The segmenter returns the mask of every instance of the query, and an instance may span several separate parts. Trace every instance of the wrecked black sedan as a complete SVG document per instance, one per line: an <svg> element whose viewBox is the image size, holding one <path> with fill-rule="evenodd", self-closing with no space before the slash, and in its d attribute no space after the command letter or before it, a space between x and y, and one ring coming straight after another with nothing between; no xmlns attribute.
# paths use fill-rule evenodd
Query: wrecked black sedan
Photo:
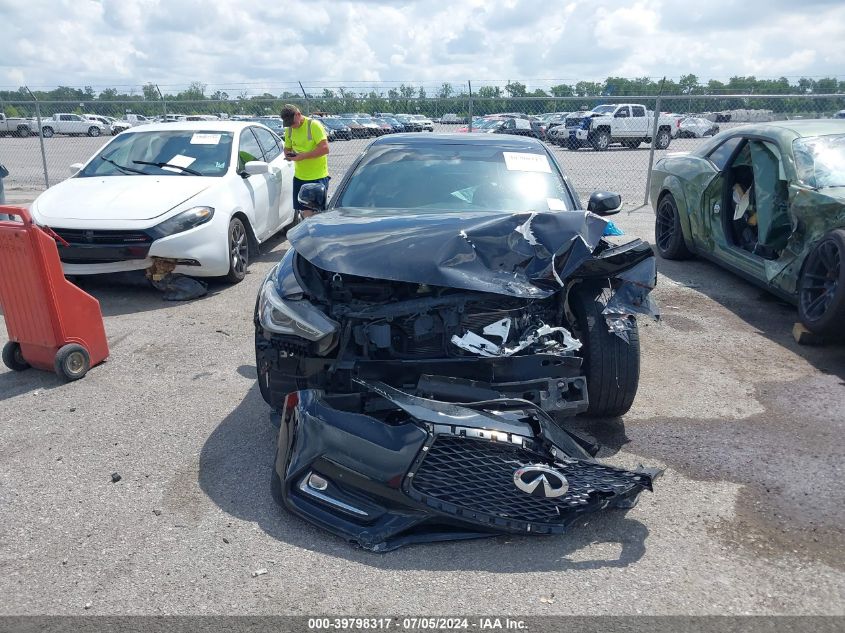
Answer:
<svg viewBox="0 0 845 633"><path fill-rule="evenodd" d="M273 479L274 495L291 511L370 550L384 551L412 542L476 537L505 532L535 534L559 533L585 513L609 507L631 507L642 490L650 489L656 470L620 470L592 459L598 449L560 423L572 415L620 416L630 408L638 388L640 347L635 313L657 315L649 294L656 280L653 251L639 239L616 245L604 237L609 223L601 216L619 211L619 195L595 192L584 212L575 191L545 147L533 138L396 135L373 141L349 170L326 211L306 220L287 234L291 247L262 283L254 317L258 380L262 397L282 415Z"/></svg>

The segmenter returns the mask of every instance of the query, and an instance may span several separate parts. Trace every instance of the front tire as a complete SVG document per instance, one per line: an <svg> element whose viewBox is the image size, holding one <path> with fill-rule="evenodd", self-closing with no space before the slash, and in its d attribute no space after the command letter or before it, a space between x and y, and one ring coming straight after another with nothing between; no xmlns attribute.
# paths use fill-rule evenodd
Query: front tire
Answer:
<svg viewBox="0 0 845 633"><path fill-rule="evenodd" d="M630 327L627 331L628 341L610 332L605 317L602 313L611 294L610 289L587 286L575 289L569 296L570 308L575 317L575 332L582 344L581 353L583 360L582 370L587 382L589 403L586 415L593 417L617 417L626 413L632 406L638 387L640 367L640 347L637 321L630 316Z"/></svg>
<svg viewBox="0 0 845 633"><path fill-rule="evenodd" d="M592 140L592 146L594 150L599 151L603 151L607 150L611 142L611 138L610 133L606 130L600 130L594 134Z"/></svg>
<svg viewBox="0 0 845 633"><path fill-rule="evenodd" d="M20 344L9 340L4 346L2 352L2 359L4 364L10 369L14 371L23 371L29 368L30 364L25 359L22 353Z"/></svg>
<svg viewBox="0 0 845 633"><path fill-rule="evenodd" d="M659 199L655 220L655 244L659 253L664 259L675 260L681 260L690 258L692 254L685 242L681 226L680 217L676 202L672 194L668 193Z"/></svg>
<svg viewBox="0 0 845 633"><path fill-rule="evenodd" d="M799 278L799 294L798 308L800 321L808 330L821 336L842 337L845 320L845 229L836 229L829 232L819 241L808 255Z"/></svg>
<svg viewBox="0 0 845 633"><path fill-rule="evenodd" d="M246 229L241 219L235 217L230 220L227 236L227 248L229 256L229 271L225 278L229 283L240 283L246 276L249 263L249 241Z"/></svg>
<svg viewBox="0 0 845 633"><path fill-rule="evenodd" d="M655 148L659 150L664 150L668 148L670 144L671 140L671 136L668 130L664 129L659 130L657 135L655 144Z"/></svg>
<svg viewBox="0 0 845 633"><path fill-rule="evenodd" d="M85 376L90 367L90 358L86 349L80 345L76 344L68 344L59 349L55 357L54 364L54 368L56 373L63 381L68 382L78 380Z"/></svg>
<svg viewBox="0 0 845 633"><path fill-rule="evenodd" d="M88 136L91 137L99 137L101 134L101 130L97 127L93 126L89 128L88 132Z"/></svg>

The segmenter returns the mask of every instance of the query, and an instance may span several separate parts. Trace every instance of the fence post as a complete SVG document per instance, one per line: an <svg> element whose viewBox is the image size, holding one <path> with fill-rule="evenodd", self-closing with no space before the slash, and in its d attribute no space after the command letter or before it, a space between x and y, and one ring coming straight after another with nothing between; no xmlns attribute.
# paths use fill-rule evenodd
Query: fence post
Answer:
<svg viewBox="0 0 845 633"><path fill-rule="evenodd" d="M155 85L157 92L158 92L163 105L163 113L164 117L163 121L166 122L167 120L167 111L166 100L165 100L161 91L157 84Z"/></svg>
<svg viewBox="0 0 845 633"><path fill-rule="evenodd" d="M649 200L649 192L651 180L651 174L654 160L654 156L661 104L661 96L657 95L653 118L653 125L651 142L649 156L649 162L646 177L646 182L643 206L647 205Z"/></svg>
<svg viewBox="0 0 845 633"><path fill-rule="evenodd" d="M38 100L28 87L24 87L35 102L35 106L37 125L37 134L39 138L42 160L43 171L45 184L45 189L50 187L49 181L45 147L44 145L40 112L40 108Z"/></svg>
<svg viewBox="0 0 845 633"><path fill-rule="evenodd" d="M472 94L471 81L468 80L469 95L468 114L468 132L472 134L472 114L473 98Z"/></svg>

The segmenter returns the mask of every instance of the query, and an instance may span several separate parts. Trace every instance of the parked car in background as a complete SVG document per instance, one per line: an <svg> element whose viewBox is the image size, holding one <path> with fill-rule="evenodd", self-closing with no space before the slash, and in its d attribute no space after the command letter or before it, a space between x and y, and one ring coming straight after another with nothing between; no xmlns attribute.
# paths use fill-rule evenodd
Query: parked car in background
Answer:
<svg viewBox="0 0 845 633"><path fill-rule="evenodd" d="M446 113L440 117L439 122L442 124L464 124L467 122L465 117L460 117L456 114L452 113Z"/></svg>
<svg viewBox="0 0 845 633"><path fill-rule="evenodd" d="M128 123L115 119L115 118L102 115L90 114L85 114L84 117L90 120L102 122L108 128L108 132L112 135L115 135L131 127Z"/></svg>
<svg viewBox="0 0 845 633"><path fill-rule="evenodd" d="M833 118L840 119L845 119L845 109L839 111L833 115Z"/></svg>
<svg viewBox="0 0 845 633"><path fill-rule="evenodd" d="M7 136L28 137L32 132L32 128L28 119L18 118L11 118L0 112L0 137Z"/></svg>
<svg viewBox="0 0 845 633"><path fill-rule="evenodd" d="M394 133L400 133L405 131L405 126L400 122L392 116L388 117L380 117L389 124L390 124Z"/></svg>
<svg viewBox="0 0 845 633"><path fill-rule="evenodd" d="M338 118L337 120L350 129L351 136L356 139L367 138L370 136L369 130L353 118Z"/></svg>
<svg viewBox="0 0 845 633"><path fill-rule="evenodd" d="M384 118L375 117L371 120L379 126L381 134L391 134L395 132L394 126L385 120Z"/></svg>
<svg viewBox="0 0 845 633"><path fill-rule="evenodd" d="M41 193L29 209L38 225L51 227L63 240L58 247L66 274L83 275L148 269L156 259L174 265L177 273L202 277L224 277L231 282L241 282L259 245L294 220L292 197L293 164L283 158L282 140L265 126L244 122L180 122L137 126L115 137L84 164L71 165L75 175Z"/></svg>
<svg viewBox="0 0 845 633"><path fill-rule="evenodd" d="M434 132L434 126L433 121L429 118L423 115L410 115L412 118L420 123L423 131Z"/></svg>
<svg viewBox="0 0 845 633"><path fill-rule="evenodd" d="M341 119L329 117L319 119L322 124L323 124L327 131L333 132L334 138L340 140L352 140L352 132L348 125L343 123Z"/></svg>
<svg viewBox="0 0 845 633"><path fill-rule="evenodd" d="M698 117L686 117L681 120L679 125L677 134L678 138L701 138L707 136L712 136L720 131L719 125L704 118Z"/></svg>
<svg viewBox="0 0 845 633"><path fill-rule="evenodd" d="M404 127L406 132L419 132L423 131L423 126L422 122L407 114L398 114L394 116Z"/></svg>
<svg viewBox="0 0 845 633"><path fill-rule="evenodd" d="M49 118L42 118L40 132L44 138L50 138L57 134L61 135L78 136L86 135L92 137L97 137L102 135L111 133L111 129L99 121L94 120L90 120L82 115L66 113L58 113ZM34 131L38 132L38 123L35 121L31 124Z"/></svg>
<svg viewBox="0 0 845 633"><path fill-rule="evenodd" d="M141 125L145 125L153 122L152 118L147 117L143 115L130 113L124 116L122 120L128 122L132 126Z"/></svg>
<svg viewBox="0 0 845 633"><path fill-rule="evenodd" d="M598 106L589 111L572 113L565 119L565 126L569 134L565 144L572 151L584 147L590 147L598 151L606 150L611 144L618 143L635 150L642 143L651 143L654 126L654 114L646 110L645 106L638 104L609 104ZM671 116L659 115L657 134L655 145L657 149L666 149L677 132L679 120Z"/></svg>
<svg viewBox="0 0 845 633"><path fill-rule="evenodd" d="M355 119L358 123L364 127L369 137L376 137L381 135L384 133L380 125L374 121L371 117L359 117Z"/></svg>
<svg viewBox="0 0 845 633"><path fill-rule="evenodd" d="M635 313L653 313L648 293L655 282L655 257L649 245L636 238L619 247L603 239L608 221L596 215L614 212L622 205L618 194L594 193L586 211L545 145L529 138L415 134L383 137L373 141L350 169L325 212L316 214L288 233L291 248L263 280L254 312L257 381L262 397L282 415L272 474L272 495L289 510L368 549L381 552L411 543L503 533L538 534L560 533L589 510L629 506L658 473L645 468L630 472L599 464L557 418L580 414L615 417L629 410L638 388L640 347ZM543 476L548 485L532 497Z"/></svg>
<svg viewBox="0 0 845 633"><path fill-rule="evenodd" d="M706 257L798 306L799 318L806 328L821 335L842 336L845 319L845 121L825 119L756 124L733 128L701 143L694 151L682 156L667 156L657 161L652 174L650 197L655 210L655 242L659 253L666 259L686 259L695 254Z"/></svg>

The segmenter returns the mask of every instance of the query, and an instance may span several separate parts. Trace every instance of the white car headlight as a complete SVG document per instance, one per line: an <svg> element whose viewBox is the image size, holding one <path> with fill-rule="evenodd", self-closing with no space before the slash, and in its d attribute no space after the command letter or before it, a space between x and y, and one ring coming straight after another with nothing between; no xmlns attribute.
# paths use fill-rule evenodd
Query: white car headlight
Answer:
<svg viewBox="0 0 845 633"><path fill-rule="evenodd" d="M182 212L173 217L168 219L153 227L148 231L153 235L154 239L157 239L178 233L183 232L209 222L212 218L214 214L214 208L206 206L197 206Z"/></svg>

